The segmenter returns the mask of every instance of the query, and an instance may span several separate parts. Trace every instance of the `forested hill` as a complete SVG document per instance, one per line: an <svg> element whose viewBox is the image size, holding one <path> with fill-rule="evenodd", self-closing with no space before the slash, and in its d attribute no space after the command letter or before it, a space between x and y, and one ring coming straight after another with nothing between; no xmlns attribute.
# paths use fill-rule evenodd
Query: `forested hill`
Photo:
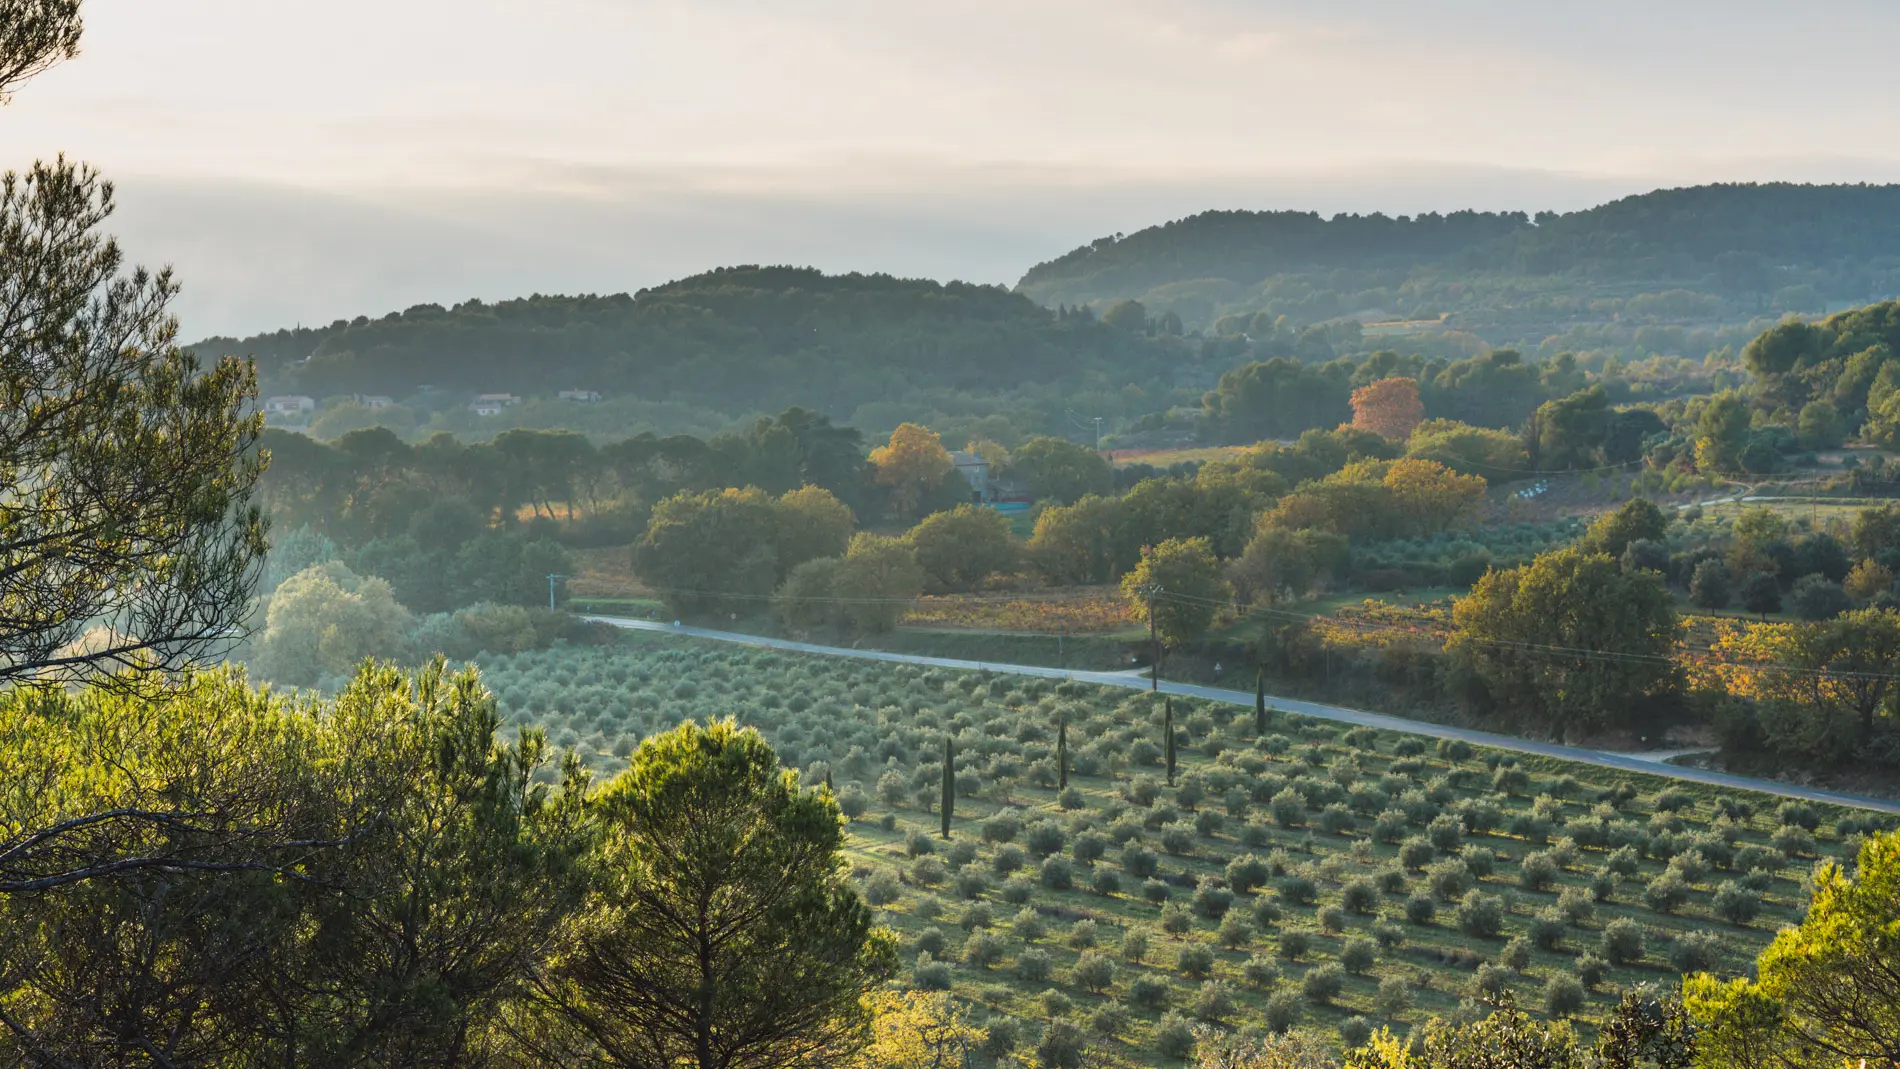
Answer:
<svg viewBox="0 0 1900 1069"><path fill-rule="evenodd" d="M268 391L325 396L367 392L401 398L428 384L450 392L542 394L559 389L584 389L739 414L803 405L846 417L866 402L942 401L960 395L1020 394L1027 387L1114 389L1167 379L1183 348L1179 340L1113 329L1089 317L1060 316L1005 288L856 274L833 276L810 269L750 266L722 269L626 295L538 296L490 304L422 305L398 313L240 339L214 337L194 346L201 352L255 355Z"/></svg>
<svg viewBox="0 0 1900 1069"><path fill-rule="evenodd" d="M1457 212L1450 215L1425 214L1420 216L1338 215L1329 220L1313 212L1209 211L1121 237L1106 237L1028 270L1018 289L1049 304L1135 296L1167 283L1198 279L1221 279L1250 284L1277 274L1330 267L1400 266L1441 259L1531 227L1531 220L1522 213Z"/></svg>
<svg viewBox="0 0 1900 1069"><path fill-rule="evenodd" d="M1727 311L1702 305L1705 320L1733 319L1739 310L1811 312L1891 295L1900 285L1900 186L1728 184L1655 191L1568 214L1466 213L1389 218L1380 215L1321 217L1291 212L1209 212L1118 238L1105 238L1029 270L1017 290L1049 306L1141 299L1149 312L1175 311L1192 327L1209 325L1222 313L1269 311L1307 321L1374 310L1402 318L1480 310L1483 324L1509 323L1499 309L1549 297L1584 298L1679 291L1735 305ZM1540 317L1540 329L1566 317ZM1511 293L1495 292L1506 279Z"/></svg>

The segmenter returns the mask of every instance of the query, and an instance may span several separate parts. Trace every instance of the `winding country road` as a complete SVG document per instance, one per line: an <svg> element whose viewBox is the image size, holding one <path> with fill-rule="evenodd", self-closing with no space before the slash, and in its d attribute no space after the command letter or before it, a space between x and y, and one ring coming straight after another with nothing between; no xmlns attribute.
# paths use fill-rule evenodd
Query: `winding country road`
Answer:
<svg viewBox="0 0 1900 1069"><path fill-rule="evenodd" d="M1674 765L1637 756L1550 743L1268 695L1272 708L1315 718L1434 738L1458 739L1476 745L1713 786L1758 792L1801 800L1900 814L1900 802ZM1075 681L1139 690L1149 688L1149 680L1143 671L1105 672L958 659L821 645L763 636L609 616L583 614L582 618L629 630L653 632L797 653ZM1163 680L1159 689L1164 693L1251 707L1255 698L1253 693Z"/></svg>

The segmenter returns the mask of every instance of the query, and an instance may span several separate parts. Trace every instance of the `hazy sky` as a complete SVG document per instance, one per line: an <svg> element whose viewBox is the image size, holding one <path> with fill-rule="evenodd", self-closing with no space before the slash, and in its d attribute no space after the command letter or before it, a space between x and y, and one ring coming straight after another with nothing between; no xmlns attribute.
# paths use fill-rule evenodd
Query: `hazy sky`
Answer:
<svg viewBox="0 0 1900 1069"><path fill-rule="evenodd" d="M926 4L896 0L696 0L88 0L85 55L26 87L0 114L0 162L13 167L61 151L97 164L119 182L123 210L114 224L137 259L178 265L186 336L269 327L472 296L631 289L723 263L763 261L1011 282L1030 264L1097 236L1215 207L1409 211L1466 207L1573 208L1653 187L1713 180L1900 181L1900 66L1890 61L1900 10L1891 0L1657 0L1559 4L1505 0L1173 0L972 0Z"/></svg>

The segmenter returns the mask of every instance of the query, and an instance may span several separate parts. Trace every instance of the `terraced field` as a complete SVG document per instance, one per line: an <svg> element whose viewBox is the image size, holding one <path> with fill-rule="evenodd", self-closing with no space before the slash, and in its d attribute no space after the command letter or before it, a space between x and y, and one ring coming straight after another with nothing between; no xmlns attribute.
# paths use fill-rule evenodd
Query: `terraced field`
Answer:
<svg viewBox="0 0 1900 1069"><path fill-rule="evenodd" d="M483 673L514 722L543 724L558 744L579 748L603 775L616 771L643 734L686 719L731 715L758 728L809 781L830 778L852 823L851 861L862 890L904 940L904 985L951 990L979 1006L998 1048L1060 1022L1105 1065L1169 1065L1186 1050L1192 1021L1325 1028L1355 1042L1370 1028L1471 1012L1477 995L1512 990L1523 1007L1589 1020L1606 1008L1620 985L1671 981L1688 968L1740 974L1780 925L1798 918L1805 874L1820 858L1844 856L1875 822L1866 814L1673 785L1660 780L1274 714L1262 733L1250 711L1174 700L1178 769L1170 787L1164 762L1164 705L1148 695L1085 685L773 653L658 636L631 636L618 645L484 658ZM950 840L937 834L944 739L954 750L957 794ZM1068 787L1059 788L1058 725L1066 725Z"/></svg>

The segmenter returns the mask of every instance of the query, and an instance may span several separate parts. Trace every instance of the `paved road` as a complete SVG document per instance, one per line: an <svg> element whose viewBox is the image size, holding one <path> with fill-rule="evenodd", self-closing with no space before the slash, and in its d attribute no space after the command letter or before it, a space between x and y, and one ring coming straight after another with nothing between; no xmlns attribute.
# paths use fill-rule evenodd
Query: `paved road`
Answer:
<svg viewBox="0 0 1900 1069"><path fill-rule="evenodd" d="M1435 738L1461 739L1471 744L1720 787L1745 790L1822 803L1900 814L1900 802L1662 763L1652 758L1550 743L1268 695L1272 708L1315 718ZM813 644L763 636L608 616L589 615L583 618L626 629L664 633L782 651L1043 678L1071 680L1129 689L1148 689L1149 681L1142 671L1106 672L967 660ZM1255 699L1253 693L1163 680L1161 692L1250 707Z"/></svg>

